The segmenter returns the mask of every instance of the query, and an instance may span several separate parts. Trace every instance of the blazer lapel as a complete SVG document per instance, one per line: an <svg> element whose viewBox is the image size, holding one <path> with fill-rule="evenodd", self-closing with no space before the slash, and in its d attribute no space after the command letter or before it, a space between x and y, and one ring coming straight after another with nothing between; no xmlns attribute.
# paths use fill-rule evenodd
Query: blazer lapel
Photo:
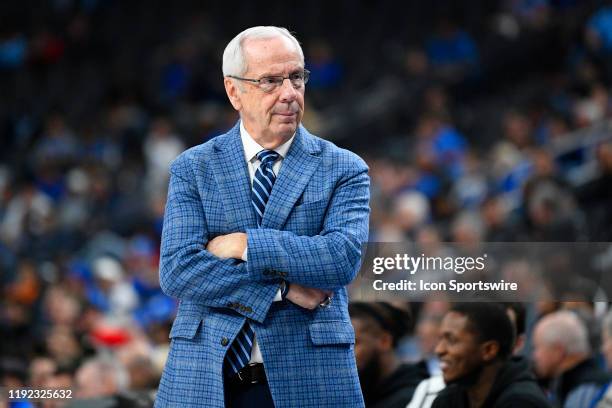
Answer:
<svg viewBox="0 0 612 408"><path fill-rule="evenodd" d="M313 173L319 165L320 161L319 150L312 141L306 130L301 125L298 129L296 136L286 156L283 161L282 166L276 180L262 220L262 227L280 230L283 226L295 204L305 188Z"/></svg>
<svg viewBox="0 0 612 408"><path fill-rule="evenodd" d="M248 228L257 228L257 221L251 201L251 189L249 175L242 144L238 122L229 132L216 138L214 153L211 161L215 178L224 206L226 218L231 231L244 231Z"/></svg>

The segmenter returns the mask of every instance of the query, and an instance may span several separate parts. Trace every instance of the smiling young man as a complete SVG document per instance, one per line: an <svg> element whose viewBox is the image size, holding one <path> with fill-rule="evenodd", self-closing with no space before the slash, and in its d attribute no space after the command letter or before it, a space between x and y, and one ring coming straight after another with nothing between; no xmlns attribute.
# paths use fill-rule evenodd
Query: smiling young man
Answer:
<svg viewBox="0 0 612 408"><path fill-rule="evenodd" d="M348 313L346 285L355 277L361 263L361 245L368 239L369 183L366 164L357 156L311 134L300 123L303 115L305 88L308 76L300 43L285 29L277 27L252 27L242 32L229 42L223 54L224 86L230 102L241 116L234 128L204 144L186 151L173 162L163 229L160 264L160 284L165 293L181 301L170 336L170 351L157 396L156 407L258 408L275 407L364 407L354 355L354 333Z"/></svg>
<svg viewBox="0 0 612 408"><path fill-rule="evenodd" d="M440 329L440 339L435 350L439 358L444 380L447 386L438 396L431 407L436 408L447 407L458 408L466 407L473 408L538 408L550 406L523 358L510 358L514 342L514 328L503 306L495 302L485 303L456 303L445 316Z"/></svg>

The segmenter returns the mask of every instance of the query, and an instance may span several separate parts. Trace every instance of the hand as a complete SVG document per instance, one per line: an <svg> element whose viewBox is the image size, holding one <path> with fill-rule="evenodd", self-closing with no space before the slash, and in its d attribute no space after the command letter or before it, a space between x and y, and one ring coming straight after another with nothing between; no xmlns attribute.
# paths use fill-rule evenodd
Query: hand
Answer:
<svg viewBox="0 0 612 408"><path fill-rule="evenodd" d="M220 258L227 259L232 258L241 259L244 252L247 246L247 234L239 232L240 233L232 233L225 235L220 235L209 241L206 247L207 251Z"/></svg>
<svg viewBox="0 0 612 408"><path fill-rule="evenodd" d="M295 283L291 283L289 290L286 296L286 299L299 306L311 310L316 309L328 296L333 297L333 292L313 288L305 287Z"/></svg>

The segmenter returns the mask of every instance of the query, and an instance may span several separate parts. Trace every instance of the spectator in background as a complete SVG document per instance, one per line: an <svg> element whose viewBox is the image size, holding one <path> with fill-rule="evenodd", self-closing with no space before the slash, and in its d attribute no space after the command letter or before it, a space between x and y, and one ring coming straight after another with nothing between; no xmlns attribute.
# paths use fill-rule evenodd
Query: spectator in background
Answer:
<svg viewBox="0 0 612 408"><path fill-rule="evenodd" d="M435 349L439 339L439 333L441 322L449 307L449 303L435 301L424 303L419 318L416 328L416 333L423 358L427 365L430 377L422 381L417 387L414 393L413 398L407 408L430 408L437 395L445 386L441 371L439 366L440 362L438 357L435 353Z"/></svg>
<svg viewBox="0 0 612 408"><path fill-rule="evenodd" d="M480 214L476 212L467 211L463 211L455 217L450 228L451 237L452 241L461 244L461 248L467 248L474 247L483 240L484 230L484 226Z"/></svg>
<svg viewBox="0 0 612 408"><path fill-rule="evenodd" d="M603 55L612 54L612 7L608 5L596 11L586 24L586 35L587 45L594 51Z"/></svg>
<svg viewBox="0 0 612 408"><path fill-rule="evenodd" d="M20 388L26 385L28 375L27 370L27 366L20 359L16 358L7 357L0 360L0 383L4 387L9 388Z"/></svg>
<svg viewBox="0 0 612 408"><path fill-rule="evenodd" d="M603 321L601 332L601 351L605 360L608 371L612 371L612 309L606 315Z"/></svg>
<svg viewBox="0 0 612 408"><path fill-rule="evenodd" d="M389 233L389 229L395 229L401 240L414 240L420 228L424 226L428 222L430 215L430 207L429 202L425 196L421 193L416 191L406 191L395 198L392 214L392 221L388 228L387 233Z"/></svg>
<svg viewBox="0 0 612 408"><path fill-rule="evenodd" d="M125 367L110 358L102 357L98 357L85 362L77 372L76 379L75 399L71 400L67 406L71 408L92 407L96 407L119 408L123 407L138 408L147 408L153 406L153 397L148 393L128 391L129 381Z"/></svg>
<svg viewBox="0 0 612 408"><path fill-rule="evenodd" d="M417 143L416 148L418 155L417 157L423 169L431 169L439 168L443 170L444 174L453 180L455 180L462 175L466 148L467 144L464 138L452 124L449 118L437 113L425 113L420 118L415 133L417 137Z"/></svg>
<svg viewBox="0 0 612 408"><path fill-rule="evenodd" d="M507 202L499 195L493 195L484 200L481 207L482 220L484 224L485 231L484 242L504 242L515 241L517 234L516 227L510 218Z"/></svg>
<svg viewBox="0 0 612 408"><path fill-rule="evenodd" d="M526 342L526 309L524 304L519 302L506 302L504 306L509 317L515 328L515 340L512 352L513 355L521 355Z"/></svg>
<svg viewBox="0 0 612 408"><path fill-rule="evenodd" d="M395 353L399 339L406 335L410 324L411 317L408 310L403 310L388 303L379 302L375 303L353 302L349 306L351 321L355 329L355 352L361 385L366 407L371 408L404 408L412 398L415 389L419 382L430 375L424 362L413 364L402 364Z"/></svg>
<svg viewBox="0 0 612 408"><path fill-rule="evenodd" d="M608 372L612 371L612 311L609 311L604 318L601 333L601 350L605 360ZM612 390L611 383L609 383L601 390L597 403L593 405L596 408L608 408L612 407Z"/></svg>
<svg viewBox="0 0 612 408"><path fill-rule="evenodd" d="M514 110L508 110L504 115L502 122L503 139L497 142L491 151L492 175L497 180L501 180L501 186L502 191L510 191L519 187L523 179L516 179L521 174L515 174L520 170L519 165L527 160L525 150L532 145L532 125L528 118L524 113Z"/></svg>
<svg viewBox="0 0 612 408"><path fill-rule="evenodd" d="M327 89L337 87L342 77L342 67L339 61L334 55L330 45L322 39L314 40L308 48L308 53L307 57L308 61L306 68L310 70L309 89L314 91Z"/></svg>
<svg viewBox="0 0 612 408"><path fill-rule="evenodd" d="M576 207L570 190L556 178L544 175L535 174L524 186L523 203L526 218L523 233L523 239L527 241L539 241L572 242L577 240L581 237L580 212Z"/></svg>
<svg viewBox="0 0 612 408"><path fill-rule="evenodd" d="M87 360L76 372L76 389L75 396L81 399L85 399L111 396L126 389L128 385L128 377L123 367L108 359L98 358Z"/></svg>
<svg viewBox="0 0 612 408"><path fill-rule="evenodd" d="M167 187L168 179L168 170L170 163L186 148L179 136L175 134L172 124L167 118L161 117L157 117L152 123L150 131L145 140L143 145L143 149L147 167L147 191L150 194L164 195Z"/></svg>
<svg viewBox="0 0 612 408"><path fill-rule="evenodd" d="M435 350L440 357L443 376L447 387L438 395L433 404L434 408L450 407L454 408L467 407L519 407L523 408L536 407L550 407L544 395L539 388L524 359L510 359L514 342L514 327L503 306L497 303L462 303L454 305L446 315L442 323L440 340Z"/></svg>
<svg viewBox="0 0 612 408"><path fill-rule="evenodd" d="M15 70L19 68L25 63L28 51L28 42L23 33L19 32L11 32L0 35L0 69L4 70L12 69L10 70Z"/></svg>
<svg viewBox="0 0 612 408"><path fill-rule="evenodd" d="M612 183L612 142L601 143L597 148L596 153L598 168L598 173L595 178L581 187L575 190L578 201L581 205L585 213L589 214L588 221L589 234L594 241L605 242L612 241L612 229L601 227L612 225Z"/></svg>
<svg viewBox="0 0 612 408"><path fill-rule="evenodd" d="M416 328L416 334L419 344L421 354L427 365L430 376L441 375L438 356L436 355L435 350L439 338L441 322L449 307L449 303L436 301L438 302L428 302L423 305Z"/></svg>
<svg viewBox="0 0 612 408"><path fill-rule="evenodd" d="M465 208L476 209L486 199L488 192L488 176L485 170L484 162L473 152L468 152L465 156L462 167L461 174L456 180L451 190L451 196L456 207L461 208Z"/></svg>
<svg viewBox="0 0 612 408"><path fill-rule="evenodd" d="M76 334L71 327L64 325L53 325L48 331L45 344L47 352L59 365L70 365L77 364L80 360L83 354L83 350Z"/></svg>
<svg viewBox="0 0 612 408"><path fill-rule="evenodd" d="M566 289L561 292L561 298L566 300L560 303L561 309L572 311L579 317L586 327L591 350L600 350L601 346L601 328L603 311L599 306L603 306L603 302L592 301L602 295L602 287L587 279L574 279ZM562 272L567 267L559 265L558 271ZM554 271L555 266L551 266ZM564 260L562 263L567 264ZM570 263L569 269L572 267Z"/></svg>
<svg viewBox="0 0 612 408"><path fill-rule="evenodd" d="M601 392L602 387L608 382L609 378L599 367L596 361L593 357L589 342L587 329L585 325L575 313L570 311L559 311L547 315L538 322L534 330L533 343L533 357L536 374L543 379L554 380L554 384L551 390L551 398L565 408L578 408L586 406L596 399Z"/></svg>
<svg viewBox="0 0 612 408"><path fill-rule="evenodd" d="M573 121L577 128L582 128L591 126L599 122L606 117L609 117L610 110L610 103L609 92L604 84L597 82L591 85L587 96L579 100L574 104L573 115Z"/></svg>
<svg viewBox="0 0 612 408"><path fill-rule="evenodd" d="M448 16L444 16L438 21L435 33L428 39L425 47L431 66L440 77L452 82L461 82L471 76L477 75L479 66L479 55L477 45L471 36L465 31L457 27L455 23Z"/></svg>
<svg viewBox="0 0 612 408"><path fill-rule="evenodd" d="M56 362L52 359L48 357L43 356L33 358L30 364L29 371L29 383L32 387L37 388L42 388L49 380L54 374L57 368Z"/></svg>
<svg viewBox="0 0 612 408"><path fill-rule="evenodd" d="M108 256L104 256L96 259L93 263L93 271L96 279L94 284L88 286L88 296L89 300L110 317L124 322L129 321L131 314L138 305L139 300L136 292L131 282L127 281L124 276L125 272L121 263L112 257Z"/></svg>
<svg viewBox="0 0 612 408"><path fill-rule="evenodd" d="M441 372L432 372L430 368L431 377L421 382L415 391L414 396L407 408L427 408L431 407L437 395L446 387ZM525 339L525 307L520 303L514 302L512 303L505 303L504 306L517 334L514 345L512 355L518 355L523 347ZM434 304L439 302L430 302L425 306ZM436 327L436 336L437 338L438 327Z"/></svg>
<svg viewBox="0 0 612 408"><path fill-rule="evenodd" d="M74 390L74 367L62 366L57 368L53 374L49 377L43 385L39 386L39 388L65 390ZM70 400L66 399L60 399L58 400L45 400L41 401L40 408L65 408ZM74 393L71 398L75 398Z"/></svg>
<svg viewBox="0 0 612 408"><path fill-rule="evenodd" d="M53 212L53 202L47 195L38 190L34 184L27 183L22 186L10 200L7 205L2 222L0 226L0 235L5 243L14 251L18 253L21 250L25 250L30 243L27 238L36 237L42 235L49 227Z"/></svg>
<svg viewBox="0 0 612 408"><path fill-rule="evenodd" d="M34 147L34 153L38 163L52 163L60 165L66 165L74 163L77 157L79 150L79 146L76 138L73 132L69 127L64 116L59 113L53 113L48 118L44 132L42 136Z"/></svg>

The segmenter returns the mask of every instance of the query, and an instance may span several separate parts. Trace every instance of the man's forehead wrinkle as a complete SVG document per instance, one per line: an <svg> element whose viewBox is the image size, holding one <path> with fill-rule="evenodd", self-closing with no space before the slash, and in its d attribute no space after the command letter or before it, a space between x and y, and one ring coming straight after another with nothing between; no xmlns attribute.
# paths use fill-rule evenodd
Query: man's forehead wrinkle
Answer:
<svg viewBox="0 0 612 408"><path fill-rule="evenodd" d="M298 51L293 49L293 45L288 40L283 37L275 37L264 39L246 39L244 45L244 51L248 71L258 65L266 65L263 67L257 67L263 69L268 70L275 65L279 65L294 64L299 67L303 66ZM282 40L285 46L279 49L278 39Z"/></svg>

